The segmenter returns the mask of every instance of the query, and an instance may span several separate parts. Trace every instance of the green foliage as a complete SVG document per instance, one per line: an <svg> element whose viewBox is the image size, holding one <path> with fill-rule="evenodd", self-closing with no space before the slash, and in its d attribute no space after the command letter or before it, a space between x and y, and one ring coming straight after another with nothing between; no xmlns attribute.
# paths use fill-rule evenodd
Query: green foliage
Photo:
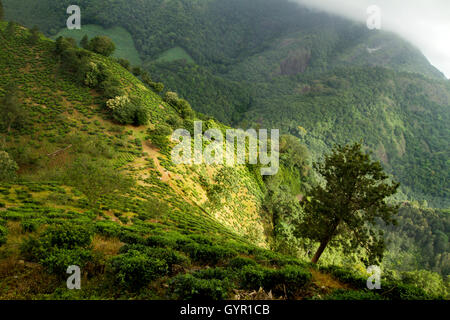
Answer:
<svg viewBox="0 0 450 320"><path fill-rule="evenodd" d="M65 277L67 268L71 265L78 265L81 269L88 263L92 263L93 257L92 253L89 247L92 241L93 235L93 229L87 226L70 223L62 223L64 224L50 226L38 237L32 236L24 240L21 244L20 248L21 254L27 261L38 262L44 266L49 273L55 274L62 278Z"/></svg>
<svg viewBox="0 0 450 320"><path fill-rule="evenodd" d="M234 250L218 245L213 245L193 243L188 243L182 247L182 250L187 253L188 253L192 260L203 263L208 264L216 264L220 262L231 258L237 254Z"/></svg>
<svg viewBox="0 0 450 320"><path fill-rule="evenodd" d="M34 221L30 220L24 220L21 222L22 232L25 233L31 233L36 231L37 229L37 225Z"/></svg>
<svg viewBox="0 0 450 320"><path fill-rule="evenodd" d="M406 284L414 286L423 290L429 295L435 297L444 298L448 297L448 291L442 278L439 274L435 273L425 270L417 270L415 271L403 272L401 278L402 282Z"/></svg>
<svg viewBox="0 0 450 320"><path fill-rule="evenodd" d="M77 247L87 247L92 243L93 232L91 228L74 224L68 223L63 224L55 226L51 226L46 229L42 235L42 240L47 247L54 247L60 249L73 249Z"/></svg>
<svg viewBox="0 0 450 320"><path fill-rule="evenodd" d="M89 262L92 260L92 255L91 251L86 249L80 248L69 249L61 248L56 248L50 252L43 257L40 262L47 270L50 273L59 275L62 278L66 278L67 273L66 272L67 268L72 265L76 265L82 268Z"/></svg>
<svg viewBox="0 0 450 320"><path fill-rule="evenodd" d="M0 246L1 246L6 243L7 240L8 230L7 228L1 225L0 226Z"/></svg>
<svg viewBox="0 0 450 320"><path fill-rule="evenodd" d="M111 55L115 50L116 49L115 45L109 37L105 36L96 36L89 41L88 49L96 53L103 55L107 57Z"/></svg>
<svg viewBox="0 0 450 320"><path fill-rule="evenodd" d="M230 260L229 265L229 267L236 269L240 269L245 266L250 265L256 265L257 263L253 260L249 258L238 256L240 257L236 257Z"/></svg>
<svg viewBox="0 0 450 320"><path fill-rule="evenodd" d="M126 59L122 58L118 58L117 61L121 66L125 68L125 69L130 71L131 66L130 62Z"/></svg>
<svg viewBox="0 0 450 320"><path fill-rule="evenodd" d="M336 147L330 155L326 155L323 162L315 164L315 168L325 181L325 184L314 187L309 194L311 200L303 201L305 213L304 221L300 225L301 232L312 239L319 241L320 245L313 259L316 264L329 242L339 237L350 242L350 246L344 246L344 252L349 253L363 247L369 255L369 260L374 261L382 258L384 249L384 241L380 232L377 233L367 225L375 225L377 217L388 223L394 223L393 215L397 213L398 207L386 203L386 198L393 195L400 185L396 183L385 183L388 176L384 173L380 163L371 161L369 155L362 152L359 143L344 147L340 146Z"/></svg>
<svg viewBox="0 0 450 320"><path fill-rule="evenodd" d="M415 286L401 283L389 283L383 287L384 292L381 294L391 300L428 300L433 299L433 296L428 295L423 289Z"/></svg>
<svg viewBox="0 0 450 320"><path fill-rule="evenodd" d="M126 288L133 290L139 289L149 284L149 282L167 274L168 268L166 261L153 258L139 251L131 249L126 252L115 257L111 260L110 267L115 280L118 284Z"/></svg>
<svg viewBox="0 0 450 320"><path fill-rule="evenodd" d="M0 151L0 182L3 182L12 181L16 178L16 174L18 169L18 166L16 162L12 159L11 158L8 153L4 151Z"/></svg>
<svg viewBox="0 0 450 320"><path fill-rule="evenodd" d="M123 175L119 172L110 164L105 161L94 161L85 157L81 157L80 159L76 159L72 165L66 170L63 179L68 185L76 187L79 190L88 198L91 205L96 206L100 197L107 195L115 191L126 192L133 184L132 179Z"/></svg>
<svg viewBox="0 0 450 320"><path fill-rule="evenodd" d="M293 266L289 265L277 270L256 266L246 265L241 270L241 282L244 287L257 290L261 287L267 291L272 290L276 293L283 293L286 288L286 294L291 298L301 293L309 283L311 280L311 273L297 266Z"/></svg>
<svg viewBox="0 0 450 320"><path fill-rule="evenodd" d="M141 106L135 105L131 102L113 109L112 114L113 119L119 123L124 125L131 124L137 126L144 125L148 124L149 120L149 114L146 108Z"/></svg>
<svg viewBox="0 0 450 320"><path fill-rule="evenodd" d="M200 301L211 300L224 300L229 296L230 288L231 286L227 280L209 279L199 279L190 274L183 275L179 275L172 280L170 284L170 288L174 298L184 300L196 300Z"/></svg>
<svg viewBox="0 0 450 320"><path fill-rule="evenodd" d="M411 271L425 268L439 273L445 277L450 271L448 233L450 229L450 224L449 215L443 210L429 208L417 206L412 203L406 203L402 205L396 218L397 222L397 227L381 225L381 228L385 231L385 235L387 243L387 251L384 263L388 268L403 271Z"/></svg>
<svg viewBox="0 0 450 320"><path fill-rule="evenodd" d="M184 119L190 119L194 117L194 112L192 109L191 105L185 100L178 97L177 93L173 92L167 92L164 96L164 101L173 106L179 112L180 116Z"/></svg>

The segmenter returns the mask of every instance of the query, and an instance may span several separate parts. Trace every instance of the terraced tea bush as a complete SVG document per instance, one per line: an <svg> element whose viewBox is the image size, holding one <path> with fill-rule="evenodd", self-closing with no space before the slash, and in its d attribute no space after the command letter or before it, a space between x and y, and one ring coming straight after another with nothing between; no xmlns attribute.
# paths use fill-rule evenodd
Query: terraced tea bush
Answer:
<svg viewBox="0 0 450 320"><path fill-rule="evenodd" d="M20 246L20 251L21 255L26 261L35 262L39 262L42 256L43 257L47 251L47 249L39 238L35 236L31 236L30 238L24 239Z"/></svg>
<svg viewBox="0 0 450 320"><path fill-rule="evenodd" d="M304 290L310 282L312 277L310 272L295 266L287 266L278 270L271 269L259 266L255 266L247 265L242 268L241 273L241 283L243 287L250 289L258 290L261 287L267 291L271 290L275 293L287 293L288 297L292 297Z"/></svg>
<svg viewBox="0 0 450 320"><path fill-rule="evenodd" d="M172 268L175 265L189 265L189 258L174 250L169 248L160 248L148 247L143 245L135 244L131 245L125 245L120 249L119 253L123 254L128 252L132 250L138 251L154 259L166 262L171 272L173 271Z"/></svg>
<svg viewBox="0 0 450 320"><path fill-rule="evenodd" d="M382 283L383 292L381 294L382 296L387 298L390 300L429 300L434 298L438 298L427 294L424 290L413 285L400 283L401 282L389 282L387 283Z"/></svg>
<svg viewBox="0 0 450 320"><path fill-rule="evenodd" d="M22 232L25 233L29 233L33 232L37 230L37 224L35 221L29 220L23 220L21 223Z"/></svg>
<svg viewBox="0 0 450 320"><path fill-rule="evenodd" d="M7 240L8 230L5 226L0 225L0 246L1 246L6 243Z"/></svg>
<svg viewBox="0 0 450 320"><path fill-rule="evenodd" d="M250 265L256 265L257 263L253 260L249 258L243 257L236 257L232 259L231 259L228 265L230 267L234 269L240 269L245 266Z"/></svg>
<svg viewBox="0 0 450 320"><path fill-rule="evenodd" d="M187 253L188 253L192 260L202 263L206 264L210 263L211 264L216 264L227 259L229 259L238 254L235 251L218 245L203 245L195 243L191 243L183 246L182 250Z"/></svg>
<svg viewBox="0 0 450 320"><path fill-rule="evenodd" d="M208 300L222 300L228 298L231 286L230 282L228 280L206 279L199 279L190 274L176 276L170 283L170 292L172 293L172 297L176 299L189 300L197 300L201 301Z"/></svg>
<svg viewBox="0 0 450 320"><path fill-rule="evenodd" d="M76 248L74 249L55 249L47 253L39 262L46 268L49 273L56 274L64 278L67 276L66 271L68 267L72 265L76 265L83 269L88 262L92 260L92 252L89 250L81 248Z"/></svg>
<svg viewBox="0 0 450 320"><path fill-rule="evenodd" d="M211 279L209 280L216 279L221 280L230 279L234 279L236 275L233 271L227 268L220 267L217 267L213 268L208 268L194 272L193 274L196 278L203 279Z"/></svg>
<svg viewBox="0 0 450 320"><path fill-rule="evenodd" d="M166 261L152 258L147 255L146 254L136 250L130 250L124 254L120 254L111 259L110 264L110 271L114 278L116 283L125 288L132 290L137 290L149 284L151 281L168 274L168 266Z"/></svg>
<svg viewBox="0 0 450 320"><path fill-rule="evenodd" d="M69 223L64 223L64 224L55 226L51 226L46 229L42 235L42 239L48 246L52 247L56 247L60 249L72 249L76 247L86 247L90 245L92 241L93 235L93 229L88 227Z"/></svg>

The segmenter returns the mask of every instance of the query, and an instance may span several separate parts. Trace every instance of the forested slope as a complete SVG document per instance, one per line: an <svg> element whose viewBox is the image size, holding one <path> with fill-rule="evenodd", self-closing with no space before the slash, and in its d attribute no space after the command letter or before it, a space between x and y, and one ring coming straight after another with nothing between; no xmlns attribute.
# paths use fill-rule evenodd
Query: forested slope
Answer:
<svg viewBox="0 0 450 320"><path fill-rule="evenodd" d="M154 81L163 81L166 91L174 90L191 102L196 110L215 117L225 123L245 127L256 126L275 127L301 138L316 155L322 153L335 143L362 140L402 183L402 191L411 199L428 200L431 205L443 207L448 206L449 192L447 163L448 151L443 142L450 140L448 120L450 86L441 73L432 66L416 48L394 35L383 31L371 31L361 24L314 11L283 0L245 0L211 1L175 0L115 1L80 1L84 23L97 24L106 27L124 27L131 35L146 67ZM5 0L6 16L30 26L35 24L52 36L65 26L64 11L71 2L48 0L37 2L26 0L15 1Z"/></svg>

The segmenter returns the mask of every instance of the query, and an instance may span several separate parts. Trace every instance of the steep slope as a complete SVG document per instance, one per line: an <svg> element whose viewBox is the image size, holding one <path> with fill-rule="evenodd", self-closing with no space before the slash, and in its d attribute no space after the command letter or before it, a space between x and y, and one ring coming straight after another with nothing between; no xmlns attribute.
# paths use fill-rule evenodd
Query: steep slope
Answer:
<svg viewBox="0 0 450 320"><path fill-rule="evenodd" d="M124 298L147 299L174 298L211 298L216 299L250 297L261 287L259 294L292 299L334 297L382 299L413 299L434 297L415 287L387 279L382 295L365 290L367 274L332 267L318 267L298 259L263 249L268 239L264 213L261 209L261 186L249 167L236 167L221 173L235 182L226 184L215 179L217 168L202 166L193 167L175 166L167 156L171 144L164 133L157 133L168 118L188 124L190 119L181 119L178 110L165 102L114 61L86 51L70 47L70 42L54 42L41 37L35 38L26 28L16 27L5 33L6 23L0 23L1 87L2 96L13 96L18 99L23 121L15 121L10 128L2 127L2 147L19 165L19 179L0 183L0 295L2 299L20 298L87 299ZM149 124L140 126L120 125L111 121L111 115L104 105L106 92L85 85L92 84L92 70L100 70L110 85L116 80L128 96L138 99L150 116ZM79 265L82 270L82 290L66 290L66 270L68 265ZM227 203L208 200L208 185L219 185L221 195L228 195ZM78 62L76 72L67 66L67 59L74 59ZM211 126L225 127L212 121ZM93 68L84 70L84 63Z"/></svg>
<svg viewBox="0 0 450 320"><path fill-rule="evenodd" d="M93 1L80 1L84 22L108 27L122 27L131 33L146 68L154 80L164 82L167 90L173 90L192 102L196 110L215 117L223 122L244 127L257 126L274 127L301 138L317 156L334 144L360 140L382 160L386 169L402 182L402 191L410 199L428 200L432 206L446 207L449 203L449 192L447 163L448 153L445 142L449 140L448 113L449 84L440 72L434 68L418 50L393 34L368 30L364 25L311 10L283 0L248 0L212 1L174 0L170 1L148 0L114 1L97 0ZM31 26L35 24L52 36L64 27L64 13L70 1L45 0L37 3L30 0L13 1L7 0L5 4L6 16ZM296 130L299 126L307 130Z"/></svg>

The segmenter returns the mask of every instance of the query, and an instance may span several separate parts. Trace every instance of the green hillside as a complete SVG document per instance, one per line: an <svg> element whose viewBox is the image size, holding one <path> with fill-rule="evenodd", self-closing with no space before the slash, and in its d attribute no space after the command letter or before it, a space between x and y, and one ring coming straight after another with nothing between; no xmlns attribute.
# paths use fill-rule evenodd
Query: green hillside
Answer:
<svg viewBox="0 0 450 320"><path fill-rule="evenodd" d="M368 30L364 25L314 11L283 0L247 0L211 1L178 0L170 1L148 0L115 1L113 5L104 0L80 1L85 21L106 27L122 27L131 34L137 49L153 80L164 82L166 91L174 91L191 102L195 110L210 115L227 124L247 128L257 124L264 127L275 127L301 138L316 157L335 144L362 140L365 146L373 150L388 171L396 176L402 184L402 191L408 199L426 200L433 206L444 208L449 206L448 151L444 142L450 140L448 112L450 88L442 73L432 66L416 48L393 34ZM6 16L30 27L37 25L49 35L53 35L65 25L61 16L71 1L44 0L37 3L30 0L4 0ZM306 129L304 136L297 132L298 125Z"/></svg>
<svg viewBox="0 0 450 320"><path fill-rule="evenodd" d="M450 85L417 49L392 34L370 31L358 24L310 10L285 0L116 0L80 0L84 26L79 34L64 29L68 0L2 0L7 18L27 27L0 21L0 294L0 299L309 299L366 300L448 299L450 258L449 183L448 158ZM380 161L391 180L401 181L400 192L379 203L400 206L397 227L372 220L376 227L361 235L372 245L379 231L384 231L381 259L373 259L370 245L355 248L343 230L328 246L317 264L310 262L321 243L304 227L310 216L311 195L324 183L313 163L324 158L335 144L349 144L361 141L364 150ZM171 161L171 132L182 127L192 134L195 120L203 120L204 130L215 128L223 133L230 128L280 128L280 169L275 176L260 176L260 165L177 165ZM112 58L78 47L84 29L91 39L97 35L110 35L118 50L111 56L128 58L134 69L126 61ZM67 265L78 265L83 269L82 290L66 290ZM374 263L382 268L382 290L367 290L367 266ZM342 202L336 194L332 204Z"/></svg>
<svg viewBox="0 0 450 320"><path fill-rule="evenodd" d="M381 295L364 290L367 274L326 264L318 266L297 258L265 249L273 239L268 212L262 209L265 184L261 185L249 167L229 169L203 166L191 167L174 165L167 156L168 139L159 130L176 119L187 124L190 120L181 118L177 111L114 61L87 51L70 47L70 42L60 41L56 43L44 38L33 40L32 33L21 27L7 27L6 23L1 23L0 51L2 76L1 80L2 95L6 97L14 93L25 113L24 121L15 121L10 130L3 131L3 148L19 166L19 180L1 183L0 194L1 247L0 252L0 298L5 299L129 298L148 299L175 298L233 298L233 288L236 299L243 299L253 290L263 289L283 298L335 298L350 297L354 299L413 299L438 297L443 291L424 290L392 278L385 279L385 294ZM118 124L104 108L105 86L90 88L77 79L83 63L99 65L110 86L115 81L149 113L149 124L136 126ZM83 290L69 292L65 288L65 268L72 263L84 269ZM208 190L210 185L220 186L222 196L227 194L233 201L217 201ZM299 182L289 183L288 164L293 159L287 157L282 168L285 184L294 187ZM69 59L81 59L77 70L70 69ZM228 180L216 180L225 173ZM273 182L266 187L275 188Z"/></svg>

